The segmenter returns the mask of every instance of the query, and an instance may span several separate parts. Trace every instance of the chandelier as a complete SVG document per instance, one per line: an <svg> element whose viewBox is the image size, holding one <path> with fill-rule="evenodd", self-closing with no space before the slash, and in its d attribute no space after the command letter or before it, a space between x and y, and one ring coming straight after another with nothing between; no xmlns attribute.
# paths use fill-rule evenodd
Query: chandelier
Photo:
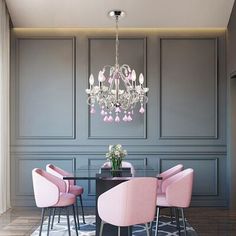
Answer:
<svg viewBox="0 0 236 236"><path fill-rule="evenodd" d="M101 111L100 112L103 117L104 122L112 123L114 121L118 123L119 121L129 122L133 120L134 111L139 110L139 112L143 114L145 111L145 105L148 101L146 94L149 90L149 88L144 87L144 77L142 73L139 76L139 84L137 84L136 79L136 72L130 68L128 64L119 65L119 51L118 24L119 18L124 17L125 13L119 10L111 11L107 14L112 18L115 19L116 27L115 54L115 66L108 65L104 66L102 70L99 71L98 78L98 85L94 85L94 78L93 74L90 75L89 80L89 89L85 89L88 96L87 102L90 107L90 113L93 114L95 113L95 104L97 103L99 106ZM139 108L134 110L135 106L139 103L140 104Z"/></svg>

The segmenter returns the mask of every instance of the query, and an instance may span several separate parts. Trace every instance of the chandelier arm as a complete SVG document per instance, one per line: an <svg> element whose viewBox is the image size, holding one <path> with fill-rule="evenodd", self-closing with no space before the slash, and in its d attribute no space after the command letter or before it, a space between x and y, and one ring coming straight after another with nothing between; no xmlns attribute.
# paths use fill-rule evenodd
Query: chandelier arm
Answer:
<svg viewBox="0 0 236 236"><path fill-rule="evenodd" d="M130 66L128 64L124 64L119 68L126 68L130 70L131 72Z"/></svg>
<svg viewBox="0 0 236 236"><path fill-rule="evenodd" d="M111 92L112 90L112 88L114 84L115 79L114 78L114 72L111 77L112 79L112 81L109 87L108 91Z"/></svg>
<svg viewBox="0 0 236 236"><path fill-rule="evenodd" d="M122 80L124 83L127 91L128 90L129 90L128 86L131 86L130 82L126 79L126 76L122 73L120 73Z"/></svg>

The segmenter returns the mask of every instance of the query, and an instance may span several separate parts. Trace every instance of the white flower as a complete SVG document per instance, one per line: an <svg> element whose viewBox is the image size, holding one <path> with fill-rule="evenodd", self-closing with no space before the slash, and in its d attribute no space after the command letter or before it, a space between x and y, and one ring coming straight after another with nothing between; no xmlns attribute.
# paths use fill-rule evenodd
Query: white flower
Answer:
<svg viewBox="0 0 236 236"><path fill-rule="evenodd" d="M109 145L109 152L111 152L113 145Z"/></svg>
<svg viewBox="0 0 236 236"><path fill-rule="evenodd" d="M116 150L114 153L116 156L120 156L120 152Z"/></svg>

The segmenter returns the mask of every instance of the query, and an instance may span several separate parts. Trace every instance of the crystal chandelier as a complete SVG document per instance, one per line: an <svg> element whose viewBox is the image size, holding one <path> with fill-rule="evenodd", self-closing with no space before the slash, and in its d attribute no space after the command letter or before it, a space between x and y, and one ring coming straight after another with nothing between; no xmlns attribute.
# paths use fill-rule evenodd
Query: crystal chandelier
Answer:
<svg viewBox="0 0 236 236"><path fill-rule="evenodd" d="M101 114L105 122L112 123L113 121L118 122L122 120L125 122L129 122L133 120L134 110L137 103L140 103L139 112L143 114L145 111L144 106L148 101L146 94L149 89L144 86L144 77L142 73L139 76L139 84L136 83L136 72L130 68L128 64L119 65L119 54L118 50L119 46L118 29L118 24L119 18L124 16L125 12L118 10L108 12L109 16L115 19L116 25L115 55L115 66L105 65L102 70L99 71L98 78L98 86L94 86L94 78L93 74L90 75L89 80L89 89L86 89L86 93L88 94L88 98L87 102L90 107L90 113L93 114L95 113L95 103L99 103L98 104L101 110Z"/></svg>

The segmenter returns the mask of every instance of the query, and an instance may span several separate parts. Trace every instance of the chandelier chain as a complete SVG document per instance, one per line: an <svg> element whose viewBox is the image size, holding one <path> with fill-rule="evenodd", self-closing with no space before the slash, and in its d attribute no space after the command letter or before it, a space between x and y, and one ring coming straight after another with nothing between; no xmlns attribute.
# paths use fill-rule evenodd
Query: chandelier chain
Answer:
<svg viewBox="0 0 236 236"><path fill-rule="evenodd" d="M115 60L116 69L119 65L119 51L118 53L119 45L118 30L118 25L119 17L120 16L116 15L116 42L115 46L116 54L116 62Z"/></svg>

